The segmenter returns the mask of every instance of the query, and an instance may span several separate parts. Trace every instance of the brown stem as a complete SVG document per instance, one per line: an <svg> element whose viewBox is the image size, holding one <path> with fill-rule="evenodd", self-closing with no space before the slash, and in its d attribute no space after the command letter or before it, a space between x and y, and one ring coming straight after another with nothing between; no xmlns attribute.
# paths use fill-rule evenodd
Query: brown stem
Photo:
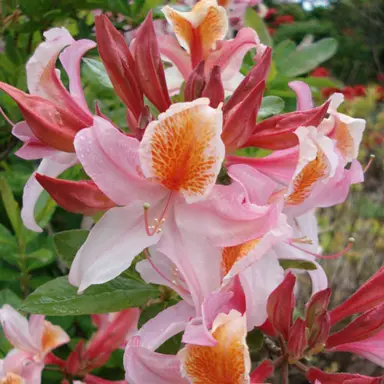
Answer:
<svg viewBox="0 0 384 384"><path fill-rule="evenodd" d="M281 372L282 380L282 384L289 384L289 377L288 362L285 362L282 367Z"/></svg>
<svg viewBox="0 0 384 384"><path fill-rule="evenodd" d="M306 374L307 373L309 368L304 364L299 361L298 360L295 364L296 368L301 372L304 374Z"/></svg>

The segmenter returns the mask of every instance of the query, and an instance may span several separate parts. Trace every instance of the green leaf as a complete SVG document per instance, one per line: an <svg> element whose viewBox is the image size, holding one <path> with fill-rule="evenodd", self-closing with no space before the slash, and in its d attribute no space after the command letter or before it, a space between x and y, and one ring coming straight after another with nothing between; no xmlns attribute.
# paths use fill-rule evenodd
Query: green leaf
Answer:
<svg viewBox="0 0 384 384"><path fill-rule="evenodd" d="M86 78L94 85L112 90L114 89L102 62L94 59L88 58L83 58L83 62L85 63L84 73Z"/></svg>
<svg viewBox="0 0 384 384"><path fill-rule="evenodd" d="M246 341L250 351L254 353L260 351L263 346L264 342L264 338L262 333L259 329L255 328L251 331L247 335Z"/></svg>
<svg viewBox="0 0 384 384"><path fill-rule="evenodd" d="M157 297L159 293L157 289L150 285L119 277L111 281L101 285L96 285L89 287L83 294L77 294L77 288L71 285L68 281L67 275L51 281L41 286L28 296L22 305L21 309L26 312L56 316L95 314L113 312L117 312L127 308L140 306L144 304L151 298Z"/></svg>
<svg viewBox="0 0 384 384"><path fill-rule="evenodd" d="M315 264L309 261L297 259L279 259L280 266L284 269L290 269L290 268L306 270L316 270L317 268Z"/></svg>
<svg viewBox="0 0 384 384"><path fill-rule="evenodd" d="M343 85L340 81L328 78L329 77L306 77L296 79L304 82L310 86L316 87L318 88L333 87L338 88L343 87Z"/></svg>
<svg viewBox="0 0 384 384"><path fill-rule="evenodd" d="M19 206L14 197L11 189L7 181L4 177L0 177L0 192L4 205L7 215L11 223L13 229L18 239L20 240L22 239L23 225L21 219Z"/></svg>
<svg viewBox="0 0 384 384"><path fill-rule="evenodd" d="M290 54L295 51L296 47L296 45L293 41L289 40L285 40L281 42L274 48L273 53L273 59L278 63L283 60Z"/></svg>
<svg viewBox="0 0 384 384"><path fill-rule="evenodd" d="M263 98L262 103L260 109L258 113L258 118L264 119L267 117L278 114L284 110L285 104L284 100L281 98L277 96L267 96Z"/></svg>
<svg viewBox="0 0 384 384"><path fill-rule="evenodd" d="M277 63L279 74L290 77L295 77L307 73L321 64L330 58L336 53L338 44L336 40L332 38L326 38L304 47L299 50L295 50L289 54L283 59Z"/></svg>
<svg viewBox="0 0 384 384"><path fill-rule="evenodd" d="M0 225L0 254L3 259L7 259L6 258L8 255L13 254L17 252L17 242L15 236L5 227L1 224Z"/></svg>
<svg viewBox="0 0 384 384"><path fill-rule="evenodd" d="M18 281L16 280L20 277L20 273L17 271L9 268L1 267L0 268L0 281L4 281L2 282L9 281Z"/></svg>
<svg viewBox="0 0 384 384"><path fill-rule="evenodd" d="M31 253L27 255L28 260L27 263L27 267L30 271L44 267L54 262L55 261L55 257L52 251L48 249L43 248Z"/></svg>
<svg viewBox="0 0 384 384"><path fill-rule="evenodd" d="M53 236L54 247L59 258L69 269L75 256L78 250L88 237L89 231L85 230L77 229L79 230L70 230L57 233Z"/></svg>
<svg viewBox="0 0 384 384"><path fill-rule="evenodd" d="M8 304L12 306L13 308L18 309L22 303L22 299L16 294L12 291L8 289L4 289L0 290L0 307L4 305L4 304Z"/></svg>
<svg viewBox="0 0 384 384"><path fill-rule="evenodd" d="M254 29L257 33L262 43L270 47L274 46L273 45L273 42L271 37L263 20L254 9L250 8L247 8L245 16L245 25Z"/></svg>

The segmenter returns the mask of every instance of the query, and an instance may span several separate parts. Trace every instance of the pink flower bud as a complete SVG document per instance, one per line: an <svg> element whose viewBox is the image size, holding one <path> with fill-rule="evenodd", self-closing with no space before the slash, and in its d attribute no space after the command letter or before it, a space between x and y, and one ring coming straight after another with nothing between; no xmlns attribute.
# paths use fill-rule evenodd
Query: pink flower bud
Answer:
<svg viewBox="0 0 384 384"><path fill-rule="evenodd" d="M308 344L309 348L314 349L313 353L317 353L320 350L322 350L327 339L328 338L331 325L330 324L330 317L327 311L322 313L322 314L317 316L314 321L310 329L309 328Z"/></svg>
<svg viewBox="0 0 384 384"><path fill-rule="evenodd" d="M210 99L210 106L213 108L217 108L220 103L224 101L224 89L223 84L221 78L221 71L219 66L214 66L211 72L204 89L202 93L202 97L206 97Z"/></svg>

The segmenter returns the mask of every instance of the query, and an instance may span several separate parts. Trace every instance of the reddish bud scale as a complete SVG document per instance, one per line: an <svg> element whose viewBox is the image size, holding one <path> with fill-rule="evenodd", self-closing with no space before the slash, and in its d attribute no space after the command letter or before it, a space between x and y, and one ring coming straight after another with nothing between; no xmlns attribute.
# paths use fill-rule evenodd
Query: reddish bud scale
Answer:
<svg viewBox="0 0 384 384"><path fill-rule="evenodd" d="M165 77L164 69L154 28L152 18L152 12L149 12L145 20L140 27L136 38L135 49L136 75L137 74L140 85L145 95L160 112L166 111L171 104L171 102L167 88Z"/></svg>
<svg viewBox="0 0 384 384"><path fill-rule="evenodd" d="M351 343L363 340L375 335L383 329L384 329L384 304L370 310L366 312L357 318L340 331L333 334L329 337L326 344L327 348L331 348L343 344Z"/></svg>
<svg viewBox="0 0 384 384"><path fill-rule="evenodd" d="M329 335L330 329L331 328L330 321L330 317L327 311L317 316L314 321L312 325L309 329L308 343L308 347L312 349L312 353L315 354L324 348L324 346Z"/></svg>
<svg viewBox="0 0 384 384"><path fill-rule="evenodd" d="M53 178L40 174L36 174L35 176L37 180L56 202L60 206L69 212L78 213L90 216L113 207L117 205L105 195L92 180L78 181L72 181Z"/></svg>
<svg viewBox="0 0 384 384"><path fill-rule="evenodd" d="M331 318L331 325L335 324L341 320L354 314L364 312L380 304L384 303L384 265L348 299L330 312Z"/></svg>
<svg viewBox="0 0 384 384"><path fill-rule="evenodd" d="M302 358L307 345L306 328L305 320L301 319L302 318L297 318L295 322L290 331L288 341L287 347L289 355L289 362L292 364Z"/></svg>
<svg viewBox="0 0 384 384"><path fill-rule="evenodd" d="M205 63L202 60L197 67L195 67L193 71L188 78L185 85L184 92L184 101L192 101L198 98L200 98L204 89L206 84L204 70Z"/></svg>
<svg viewBox="0 0 384 384"><path fill-rule="evenodd" d="M251 372L250 377L251 384L254 384L261 383L268 378L274 373L274 363L270 360L263 360L256 369Z"/></svg>
<svg viewBox="0 0 384 384"><path fill-rule="evenodd" d="M292 317L295 304L295 297L293 291L296 280L296 278L290 271L283 281L270 295L267 302L267 309L268 317L274 328L283 336L285 340L288 340L290 329L292 325Z"/></svg>
<svg viewBox="0 0 384 384"><path fill-rule="evenodd" d="M106 15L103 15L95 17L96 35L99 53L107 72L116 92L123 102L132 112L137 120L144 106L143 93L139 85L135 68L135 63L131 53L123 37L120 33L113 25Z"/></svg>
<svg viewBox="0 0 384 384"><path fill-rule="evenodd" d="M332 374L326 373L316 368L310 368L306 376L306 377L311 383L315 383L316 380L318 380L322 383L327 384L383 384L383 377L372 377L364 376L357 374L340 373Z"/></svg>
<svg viewBox="0 0 384 384"><path fill-rule="evenodd" d="M220 103L224 101L225 94L223 85L221 79L221 71L219 66L214 66L211 72L207 82L202 93L201 97L206 97L210 99L210 106L213 108L217 108Z"/></svg>
<svg viewBox="0 0 384 384"><path fill-rule="evenodd" d="M327 289L320 291L313 295L309 301L306 306L306 326L310 329L318 315L322 315L327 309L330 301L331 289L327 287Z"/></svg>
<svg viewBox="0 0 384 384"><path fill-rule="evenodd" d="M73 140L77 132L84 128L92 125L92 117L83 114L80 119L78 115L74 114L50 101L38 96L28 94L7 84L0 82L0 88L10 96L17 103L20 110L29 127L37 138L45 144L61 151L68 152L74 152Z"/></svg>
<svg viewBox="0 0 384 384"><path fill-rule="evenodd" d="M283 114L269 118L256 125L253 134L243 146L244 147L253 146L266 149L277 150L286 149L298 145L298 139L294 132L299 126L313 126L317 127L325 117L329 106L329 100L321 106L308 110Z"/></svg>

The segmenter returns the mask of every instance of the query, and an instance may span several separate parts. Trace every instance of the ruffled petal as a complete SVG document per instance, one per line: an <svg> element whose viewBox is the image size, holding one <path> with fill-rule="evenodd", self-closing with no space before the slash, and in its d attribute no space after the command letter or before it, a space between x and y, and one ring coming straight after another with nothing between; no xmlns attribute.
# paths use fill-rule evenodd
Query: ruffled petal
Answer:
<svg viewBox="0 0 384 384"><path fill-rule="evenodd" d="M126 373L125 377L128 382L134 384L150 383L163 384L189 384L188 380L182 378L180 371L180 362L176 355L167 355L153 352L141 346L139 337L134 337L128 344L125 351L124 360L124 365Z"/></svg>
<svg viewBox="0 0 384 384"><path fill-rule="evenodd" d="M195 315L195 311L193 307L184 301L182 301L166 309L161 312L156 316L143 325L137 334L140 338L142 347L152 351L154 351L166 341L175 335L183 331L189 319Z"/></svg>
<svg viewBox="0 0 384 384"><path fill-rule="evenodd" d="M23 197L23 206L21 211L21 215L24 225L30 230L38 232L42 232L42 230L35 220L34 213L35 206L41 193L43 192L43 187L38 182L35 177L35 174L38 173L52 177L56 177L69 168L77 163L77 159L74 154L58 153L61 156L56 156L52 159L48 158L44 158L35 172L31 175L24 188Z"/></svg>
<svg viewBox="0 0 384 384"><path fill-rule="evenodd" d="M10 306L6 304L0 309L0 319L2 327L7 338L13 346L25 352L33 354L39 352L39 343L31 336L28 320Z"/></svg>
<svg viewBox="0 0 384 384"><path fill-rule="evenodd" d="M113 208L107 212L91 231L86 241L79 250L72 264L69 276L69 280L71 284L79 287L79 292L83 291L92 284L101 284L113 279L130 266L133 259L144 249L158 242L160 235L156 234L152 236L148 236L145 230L144 217L143 202L138 202L122 208Z"/></svg>
<svg viewBox="0 0 384 384"><path fill-rule="evenodd" d="M84 39L75 42L65 49L60 55L60 60L69 78L69 87L70 93L73 99L86 111L88 111L88 107L85 99L80 76L80 69L81 59L87 51L95 47L96 47L96 43L91 40Z"/></svg>
<svg viewBox="0 0 384 384"><path fill-rule="evenodd" d="M141 173L138 155L138 150L139 142L135 139L124 134L116 129L111 123L100 117L94 116L94 123L92 127L81 131L76 135L74 144L79 160L87 173L102 191L117 204L124 205L136 200L142 200L150 202L160 196L163 190L158 184L146 180Z"/></svg>

